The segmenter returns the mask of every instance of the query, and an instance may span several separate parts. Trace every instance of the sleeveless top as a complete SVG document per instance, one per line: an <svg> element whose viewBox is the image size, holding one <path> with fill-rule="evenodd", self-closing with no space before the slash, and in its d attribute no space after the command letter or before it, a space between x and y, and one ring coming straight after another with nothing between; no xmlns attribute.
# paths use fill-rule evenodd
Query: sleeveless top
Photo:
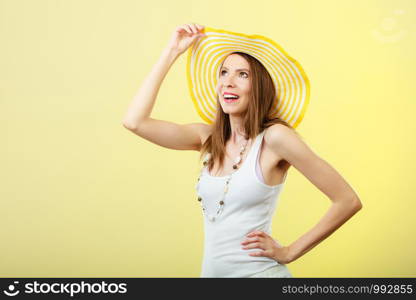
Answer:
<svg viewBox="0 0 416 300"><path fill-rule="evenodd" d="M249 252L256 252L260 249L242 249L241 242L246 239L247 234L256 230L261 230L271 235L271 223L279 196L285 181L273 186L268 185L258 178L256 171L256 165L258 161L265 130L263 130L255 139L240 167L233 174L229 184L229 189L225 197L223 210L213 223L203 212L204 222L204 250L201 277L246 277L280 264L276 261L268 257L260 257L250 256ZM196 186L198 190L208 214L215 214L224 189L227 176L210 176L208 166L204 166L199 181Z"/></svg>

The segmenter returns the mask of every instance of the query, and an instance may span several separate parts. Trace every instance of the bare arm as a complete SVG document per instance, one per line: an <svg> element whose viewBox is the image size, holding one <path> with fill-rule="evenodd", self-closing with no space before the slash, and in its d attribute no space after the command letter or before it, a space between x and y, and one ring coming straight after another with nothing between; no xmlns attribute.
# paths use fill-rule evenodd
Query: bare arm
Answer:
<svg viewBox="0 0 416 300"><path fill-rule="evenodd" d="M152 69L150 73L145 79L130 105L123 120L123 126L139 136L161 146L172 149L183 150L199 150L201 145L201 136L208 125L201 123L195 123L183 125L161 120L157 120L150 117L152 111L161 85L166 75L175 61L201 34L197 32L204 27L191 24L180 26L176 28L168 46L164 49L159 59Z"/></svg>
<svg viewBox="0 0 416 300"><path fill-rule="evenodd" d="M130 130L135 129L144 121L149 118L153 109L160 86L166 75L173 64L179 56L177 52L169 48L165 48L163 51L161 56L149 74L145 79L142 85L133 99L123 120L123 125Z"/></svg>
<svg viewBox="0 0 416 300"><path fill-rule="evenodd" d="M282 125L275 125L275 129L271 131L273 147L278 154L290 163L297 169L331 200L332 204L329 210L315 226L288 247L289 262L295 260L309 251L330 235L348 220L362 208L362 204L358 196L352 188L338 172L329 164L324 160L315 154L311 149L288 128Z"/></svg>
<svg viewBox="0 0 416 300"><path fill-rule="evenodd" d="M288 246L282 246L279 242L263 231L253 231L247 235L247 239L243 241L244 249L260 248L264 251L250 253L251 256L266 256L274 259L280 263L287 264L297 259L309 251L329 236L362 208L361 202L358 196L352 188L336 170L324 160L317 155L289 128L280 124L272 125L265 136L266 142L277 155L287 161L298 170L329 198L332 202L330 209L314 227Z"/></svg>

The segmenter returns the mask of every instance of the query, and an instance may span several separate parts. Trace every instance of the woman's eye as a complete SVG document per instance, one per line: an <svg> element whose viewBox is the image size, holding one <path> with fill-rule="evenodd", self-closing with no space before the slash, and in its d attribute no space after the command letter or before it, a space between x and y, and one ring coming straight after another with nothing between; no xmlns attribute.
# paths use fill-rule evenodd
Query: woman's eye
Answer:
<svg viewBox="0 0 416 300"><path fill-rule="evenodd" d="M241 74L245 74L246 75L245 79L246 78L248 77L248 73L246 72L240 72L240 76ZM226 72L227 71L223 70L222 70L220 74L223 75L225 71Z"/></svg>

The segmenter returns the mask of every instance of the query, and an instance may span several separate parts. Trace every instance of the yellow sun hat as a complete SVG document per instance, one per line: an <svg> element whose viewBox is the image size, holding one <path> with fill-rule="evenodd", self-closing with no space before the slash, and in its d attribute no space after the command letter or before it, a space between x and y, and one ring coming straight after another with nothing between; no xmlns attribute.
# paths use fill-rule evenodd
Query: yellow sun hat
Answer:
<svg viewBox="0 0 416 300"><path fill-rule="evenodd" d="M188 86L192 100L201 118L209 124L214 123L217 103L216 96L216 87L218 79L219 67L226 56L235 51L247 53L260 61L269 73L275 85L277 95L273 105L272 116L281 118L295 128L302 120L309 102L310 92L310 84L305 72L299 63L285 52L282 47L272 40L262 35L248 35L220 29L205 27L204 32L206 36L196 40L188 50L187 65L187 74Z"/></svg>

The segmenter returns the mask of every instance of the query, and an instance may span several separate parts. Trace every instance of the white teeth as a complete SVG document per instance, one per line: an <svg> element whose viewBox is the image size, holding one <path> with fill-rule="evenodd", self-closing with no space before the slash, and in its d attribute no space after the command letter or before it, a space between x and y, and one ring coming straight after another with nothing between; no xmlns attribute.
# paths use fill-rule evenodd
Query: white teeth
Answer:
<svg viewBox="0 0 416 300"><path fill-rule="evenodd" d="M237 99L238 97L239 96L228 95L224 95L224 98L229 99Z"/></svg>

